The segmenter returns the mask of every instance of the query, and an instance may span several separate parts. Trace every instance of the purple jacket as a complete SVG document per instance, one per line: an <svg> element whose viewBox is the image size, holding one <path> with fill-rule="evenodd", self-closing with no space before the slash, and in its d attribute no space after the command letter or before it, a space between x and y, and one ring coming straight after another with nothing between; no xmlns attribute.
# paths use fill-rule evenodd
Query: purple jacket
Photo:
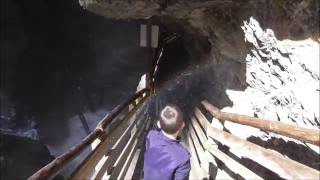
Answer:
<svg viewBox="0 0 320 180"><path fill-rule="evenodd" d="M144 155L144 180L155 180L159 179L164 180L169 180L173 179L182 180L188 179L190 170L191 169L190 162L190 155L188 151L180 144L178 140L173 140L167 137L160 131L155 130L151 130L147 135L146 144L146 151Z"/></svg>

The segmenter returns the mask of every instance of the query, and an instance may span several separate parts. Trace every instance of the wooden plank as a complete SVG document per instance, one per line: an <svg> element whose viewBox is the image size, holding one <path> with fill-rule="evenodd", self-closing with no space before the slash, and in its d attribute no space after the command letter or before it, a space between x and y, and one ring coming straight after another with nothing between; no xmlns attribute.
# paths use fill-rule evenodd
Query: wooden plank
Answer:
<svg viewBox="0 0 320 180"><path fill-rule="evenodd" d="M205 116L203 115L199 108L195 107L195 109L194 113L200 124L203 129L206 130L207 128L208 123L209 123Z"/></svg>
<svg viewBox="0 0 320 180"><path fill-rule="evenodd" d="M128 157L126 163L122 166L124 166L121 171L119 176L118 177L119 179L123 179L125 175L126 176L127 176L129 165L131 165L131 159L132 161L135 155L135 152L139 150L139 152L140 152L143 145L144 145L144 141L146 137L146 136L151 124L151 120L150 119L146 119L146 121L142 122L146 124L144 129L143 130L142 134L138 137L137 136L138 141L137 144ZM133 170L130 171L132 171L131 174L133 174Z"/></svg>
<svg viewBox="0 0 320 180"><path fill-rule="evenodd" d="M199 138L201 144L204 146L207 141L207 137L203 129L201 128L199 123L196 118L192 116L191 119L191 123L193 127L195 130L195 131Z"/></svg>
<svg viewBox="0 0 320 180"><path fill-rule="evenodd" d="M316 130L299 127L276 121L269 120L250 117L233 113L228 113L222 112L207 101L202 101L202 103L207 110L215 117L218 119L226 120L237 123L241 124L258 128L262 130L273 132L282 135L303 141L304 141L320 146L320 131Z"/></svg>
<svg viewBox="0 0 320 180"><path fill-rule="evenodd" d="M203 170L200 166L199 160L197 155L196 152L195 147L194 145L190 134L187 135L189 150L190 150L191 160L190 158L191 168L190 175L190 179L202 179L207 177L208 175L208 173Z"/></svg>
<svg viewBox="0 0 320 180"><path fill-rule="evenodd" d="M101 164L100 161L104 156L107 156L107 154L109 150L118 139L118 138L127 127L127 123L123 122L109 135L107 139L106 139L101 143L100 143L96 149L90 156L90 157L72 177L72 179L88 179L95 175L95 172L100 168L96 168L97 163ZM106 162L106 158L102 159ZM102 164L104 163L103 161Z"/></svg>
<svg viewBox="0 0 320 180"><path fill-rule="evenodd" d="M195 150L199 158L200 162L200 166L203 172L207 175L204 176L207 177L209 176L209 163L210 163L206 152L204 148L205 147L202 147L198 138L197 138L193 128L192 127L190 123L189 127L189 131L191 138L192 139L194 144ZM212 157L211 159L213 159Z"/></svg>
<svg viewBox="0 0 320 180"><path fill-rule="evenodd" d="M126 146L122 151L114 165L114 169L113 169L111 174L110 179L114 179L119 176L120 171L123 169L123 166L127 158L130 162L133 157L132 155L131 157L129 156L131 153L131 156L136 149L138 144L138 142L141 137L141 135L144 135L144 129L146 125L146 123L142 123L142 125L139 129L134 136L131 137Z"/></svg>
<svg viewBox="0 0 320 180"><path fill-rule="evenodd" d="M98 137L103 133L100 129L96 129L96 130L92 132L78 144L73 147L68 151L55 159L44 167L42 168L30 177L27 179L30 180L51 179L66 165L80 154L85 149L90 146L91 143Z"/></svg>
<svg viewBox="0 0 320 180"><path fill-rule="evenodd" d="M137 152L136 150L133 158L127 169L127 171L124 177L120 177L120 179L132 179L135 167L136 167L138 160L139 156L144 154L141 154L141 149L137 149Z"/></svg>
<svg viewBox="0 0 320 180"><path fill-rule="evenodd" d="M250 142L241 139L231 134L210 126L206 126L208 127L207 132L210 137L217 140L221 143L230 147L230 148L235 150L244 157L249 158L276 173L281 177L287 179L316 179L320 177L320 173L316 170L299 163L288 158L275 151L264 148Z"/></svg>
<svg viewBox="0 0 320 180"><path fill-rule="evenodd" d="M143 100L138 105L133 108L126 116L124 120L120 123L115 128L108 136L108 138L103 140L98 146L98 147L93 150L90 154L79 166L73 174L72 173L71 179L86 179L90 178L95 175L96 171L97 173L96 166L104 155L106 155L107 152L110 148L118 139L128 127L127 123L126 123L131 116L131 115L135 113L138 108L143 104Z"/></svg>
<svg viewBox="0 0 320 180"><path fill-rule="evenodd" d="M135 123L132 123L125 131L125 132L120 133L122 134L118 140L113 146L111 149L110 153L108 154L108 158L102 166L94 177L94 179L101 179L105 173L109 173L112 169L113 166L122 150L123 150L124 145L129 141L127 141L131 136L131 131L132 129L135 125ZM138 129L144 124L142 123L140 123Z"/></svg>
<svg viewBox="0 0 320 180"><path fill-rule="evenodd" d="M217 164L215 160L212 155L208 152L206 148L208 143L208 139L207 139L206 135L203 130L200 126L199 122L193 117L191 117L191 123L193 128L195 128L190 132L192 139L194 139L192 134L196 133L197 137L196 137L197 139L202 145L204 149L203 151L198 151L199 150L197 147L197 152L198 152L200 159L201 163L200 165L205 172L210 176L210 175L214 176L215 175L211 174L215 172L210 172L210 163L217 168ZM194 129L194 132L191 132L193 131Z"/></svg>
<svg viewBox="0 0 320 180"><path fill-rule="evenodd" d="M204 115L199 108L195 107L195 114L197 118L203 127L207 126L208 121L206 117ZM213 118L211 123L214 127L222 130L224 127L222 123L218 120L214 118Z"/></svg>
<svg viewBox="0 0 320 180"><path fill-rule="evenodd" d="M144 122L144 118L140 118L142 119L139 121L139 125L141 123L146 123L146 125L140 138L138 138L138 142L136 148L137 148L132 155L132 158L129 154L129 158L127 159L132 159L133 162L128 161L128 163L126 162L119 175L118 179L130 179L135 178L132 176L137 175L134 173L138 173L135 171L138 171L136 165L139 164L138 162L141 157L139 156L142 156L135 151L138 151L139 153L142 152L141 148L143 148L146 135L150 129L151 121L149 118L145 121ZM143 157L143 154L142 155Z"/></svg>
<svg viewBox="0 0 320 180"><path fill-rule="evenodd" d="M231 158L227 155L221 151L220 151L216 145L210 144L208 143L206 146L207 150L211 153L218 159L224 163L230 170L238 174L244 178L249 179L256 179L254 180L260 179L264 179L262 178L250 170L245 167L241 164Z"/></svg>

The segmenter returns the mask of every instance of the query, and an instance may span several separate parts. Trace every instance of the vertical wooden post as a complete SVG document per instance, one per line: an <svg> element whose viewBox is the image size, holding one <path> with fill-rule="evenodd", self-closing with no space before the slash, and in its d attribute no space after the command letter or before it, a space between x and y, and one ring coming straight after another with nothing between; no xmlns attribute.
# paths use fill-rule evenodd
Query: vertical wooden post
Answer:
<svg viewBox="0 0 320 180"><path fill-rule="evenodd" d="M146 87L148 88L152 88L151 86L152 82L152 78L151 80L153 69L153 50L151 46L152 31L151 28L151 20L148 20L147 23L146 37L147 43L147 47L146 45L147 51L147 61L149 69L149 70L146 75L146 83L147 81Z"/></svg>

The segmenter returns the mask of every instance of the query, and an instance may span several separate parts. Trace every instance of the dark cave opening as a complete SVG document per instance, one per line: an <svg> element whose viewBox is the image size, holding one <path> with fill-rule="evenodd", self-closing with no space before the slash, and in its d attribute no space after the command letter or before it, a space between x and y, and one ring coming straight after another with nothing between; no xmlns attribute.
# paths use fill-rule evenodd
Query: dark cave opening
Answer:
<svg viewBox="0 0 320 180"><path fill-rule="evenodd" d="M1 89L0 93L1 107L1 119L0 123L1 147L9 146L10 138L1 133L17 136L26 136L46 145L51 154L40 154L47 157L46 162L22 162L14 157L24 146L28 146L29 141L7 148L1 149L1 156L5 157L4 162L13 162L14 169L8 168L5 174L0 175L6 179L16 179L15 169L23 169L29 172L23 172L18 178L30 176L33 172L41 167L51 159L51 155L56 156L62 154L88 134L81 124L81 114L87 122L89 130L92 131L100 120L113 108L128 98L134 93L142 75L148 70L147 57L144 49L139 46L140 21L119 21L105 18L94 14L82 9L76 1L58 1L35 1L31 2L13 1L1 1ZM33 153L33 149L25 148L26 152ZM26 169L24 163L31 167ZM1 168L7 168L5 163ZM48 152L46 149L41 152Z"/></svg>
<svg viewBox="0 0 320 180"><path fill-rule="evenodd" d="M106 19L81 9L77 1L38 1L32 2L8 1L3 3L8 16L1 29L3 41L7 48L5 52L8 58L1 58L2 72L1 91L14 106L16 114L13 121L9 126L13 128L20 128L26 126L29 116L34 116L41 127L41 122L45 122L51 112L53 123L62 123L69 117L79 112L88 110L94 112L101 108L108 110L128 97L127 92L134 92L141 75L147 70L145 53L143 49L139 47L139 24L135 22L129 22ZM128 32L124 30L132 29ZM20 33L20 37L16 35Z"/></svg>

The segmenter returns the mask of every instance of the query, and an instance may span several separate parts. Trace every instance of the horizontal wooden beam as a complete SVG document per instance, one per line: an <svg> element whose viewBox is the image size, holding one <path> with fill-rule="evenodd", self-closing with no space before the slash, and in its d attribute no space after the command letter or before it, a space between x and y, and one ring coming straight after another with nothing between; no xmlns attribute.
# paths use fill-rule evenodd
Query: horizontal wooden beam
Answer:
<svg viewBox="0 0 320 180"><path fill-rule="evenodd" d="M229 169L237 174L238 174L244 178L251 179L263 179L250 170L245 167L241 164L234 160L223 152L218 149L217 145L212 145L214 144L209 143L205 133L206 132L202 131L207 129L207 125L209 125L205 117L200 110L196 106L195 111L195 113L199 120L201 121L197 121L197 119L193 117L191 117L191 123L199 137L201 142L204 146L206 150L206 151L210 152L209 156L213 156L212 155L218 159L226 165ZM208 160L211 157L207 157ZM201 129L200 125L201 126L203 127Z"/></svg>
<svg viewBox="0 0 320 180"><path fill-rule="evenodd" d="M202 103L207 110L216 118L220 120L225 120L237 123L244 125L251 126L263 130L272 132L289 137L310 143L320 146L320 131L295 126L277 121L268 120L264 119L256 118L238 114L232 113L221 112L220 110L211 104L207 101L202 101Z"/></svg>
<svg viewBox="0 0 320 180"><path fill-rule="evenodd" d="M80 154L83 150L90 146L93 141L102 134L103 130L98 129L92 132L86 137L77 145L73 147L68 151L65 153L59 156L38 171L30 177L29 176L28 180L34 180L51 179L67 164Z"/></svg>
<svg viewBox="0 0 320 180"><path fill-rule="evenodd" d="M207 132L208 136L214 139L227 146L232 150L237 151L242 157L249 158L254 161L276 173L281 177L287 179L316 179L320 177L320 172L314 169L290 159L273 150L266 149L253 143L246 141L231 134L213 127L209 123L207 126Z"/></svg>
<svg viewBox="0 0 320 180"><path fill-rule="evenodd" d="M206 148L211 154L222 162L232 171L237 174L238 174L244 178L249 179L253 179L257 180L264 179L262 178L247 168L238 162L233 159L223 152L219 150L217 146L212 144L207 143Z"/></svg>

